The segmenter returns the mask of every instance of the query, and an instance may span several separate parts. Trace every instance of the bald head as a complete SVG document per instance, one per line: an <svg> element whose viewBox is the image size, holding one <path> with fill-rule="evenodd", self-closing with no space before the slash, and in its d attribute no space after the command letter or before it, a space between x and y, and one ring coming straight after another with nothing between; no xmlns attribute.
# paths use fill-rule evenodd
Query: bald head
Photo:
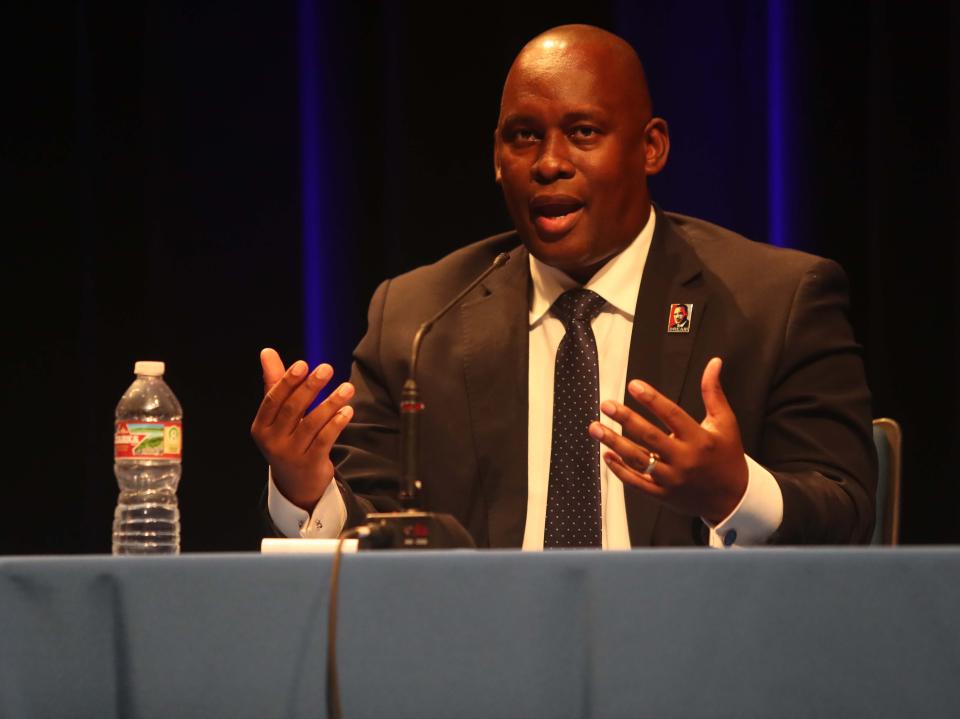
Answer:
<svg viewBox="0 0 960 719"><path fill-rule="evenodd" d="M577 24L554 27L542 33L528 42L515 59L508 74L504 88L505 94L518 73L582 73L586 67L601 69L606 79L618 89L636 110L638 122L644 123L652 116L652 104L644 70L641 61L633 47L619 36L594 26Z"/></svg>
<svg viewBox="0 0 960 719"><path fill-rule="evenodd" d="M494 149L495 175L503 190L506 203L521 238L533 256L583 282L636 238L649 218L650 204L646 177L660 171L666 161L669 145L666 122L654 116L642 66L633 48L619 37L596 27L570 24L549 30L530 41L515 59L504 85Z"/></svg>

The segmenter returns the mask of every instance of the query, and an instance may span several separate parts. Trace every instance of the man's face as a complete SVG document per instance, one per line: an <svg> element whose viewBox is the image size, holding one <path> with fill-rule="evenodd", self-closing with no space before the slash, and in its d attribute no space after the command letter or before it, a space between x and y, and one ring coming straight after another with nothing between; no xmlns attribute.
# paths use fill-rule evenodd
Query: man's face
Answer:
<svg viewBox="0 0 960 719"><path fill-rule="evenodd" d="M674 308L673 315L674 323L677 325L681 325L686 317L686 310L683 306L678 306Z"/></svg>
<svg viewBox="0 0 960 719"><path fill-rule="evenodd" d="M638 235L649 214L645 128L650 113L618 62L609 62L602 50L587 46L524 54L513 67L505 85L495 144L495 165L509 211L523 242L535 257L583 282Z"/></svg>

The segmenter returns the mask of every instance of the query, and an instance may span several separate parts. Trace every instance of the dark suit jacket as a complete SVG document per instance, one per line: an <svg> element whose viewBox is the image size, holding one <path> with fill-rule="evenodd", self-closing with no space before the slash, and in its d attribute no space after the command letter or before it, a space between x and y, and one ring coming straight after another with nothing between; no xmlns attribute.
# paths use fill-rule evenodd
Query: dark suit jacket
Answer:
<svg viewBox="0 0 960 719"><path fill-rule="evenodd" d="M740 425L745 452L773 472L784 494L783 524L771 541L781 543L844 543L868 541L873 521L876 459L872 438L870 400L859 350L848 322L846 278L837 263L806 254L755 243L709 223L660 211L639 294L630 351L628 377L645 379L699 420L705 416L698 382L706 364L713 355L724 358L722 382ZM512 231L465 247L437 262L381 284L370 303L368 332L355 350L351 381L356 385L355 420L344 430L333 457L348 509L348 526L361 522L365 511L395 509L399 449L398 409L411 340L420 323L427 320L505 250L512 258L438 323L425 340L418 372L423 401L421 474L425 484L424 509L453 513L468 529L479 546L520 547L524 532L527 486L528 309L530 286L527 253ZM676 514L627 485L625 498L631 541L634 546L703 544L706 534L698 518ZM690 333L667 333L668 311L673 303L693 304Z"/></svg>

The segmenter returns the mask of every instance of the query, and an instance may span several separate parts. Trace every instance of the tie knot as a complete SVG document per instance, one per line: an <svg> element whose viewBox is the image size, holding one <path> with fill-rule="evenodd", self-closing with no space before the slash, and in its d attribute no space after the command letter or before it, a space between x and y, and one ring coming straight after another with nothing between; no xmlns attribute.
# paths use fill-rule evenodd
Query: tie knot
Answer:
<svg viewBox="0 0 960 719"><path fill-rule="evenodd" d="M553 313L567 328L571 322L582 322L589 323L598 315L605 302L601 296L589 290L580 288L566 291L557 299L551 309Z"/></svg>

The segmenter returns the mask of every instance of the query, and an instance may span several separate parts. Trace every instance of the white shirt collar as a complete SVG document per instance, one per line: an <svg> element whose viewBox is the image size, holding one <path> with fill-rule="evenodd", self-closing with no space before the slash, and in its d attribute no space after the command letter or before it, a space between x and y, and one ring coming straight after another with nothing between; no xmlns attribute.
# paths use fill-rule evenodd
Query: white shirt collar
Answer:
<svg viewBox="0 0 960 719"><path fill-rule="evenodd" d="M598 294L617 311L632 319L636 308L641 278L653 236L656 220L655 211L652 206L648 220L638 236L622 251L607 262L587 283L584 287ZM578 287L578 283L563 272L540 261L531 254L529 260L533 290L529 315L530 326L537 324L564 291Z"/></svg>

